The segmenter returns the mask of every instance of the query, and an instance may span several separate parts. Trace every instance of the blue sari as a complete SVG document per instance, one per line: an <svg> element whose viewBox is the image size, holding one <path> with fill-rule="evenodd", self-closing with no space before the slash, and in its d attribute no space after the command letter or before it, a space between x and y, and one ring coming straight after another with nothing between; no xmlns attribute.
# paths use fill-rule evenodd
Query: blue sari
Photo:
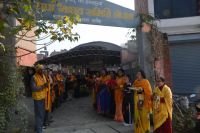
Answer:
<svg viewBox="0 0 200 133"><path fill-rule="evenodd" d="M104 84L100 86L100 91L97 95L98 112L105 114L109 113L110 109L110 99L111 95L109 91L107 86Z"/></svg>

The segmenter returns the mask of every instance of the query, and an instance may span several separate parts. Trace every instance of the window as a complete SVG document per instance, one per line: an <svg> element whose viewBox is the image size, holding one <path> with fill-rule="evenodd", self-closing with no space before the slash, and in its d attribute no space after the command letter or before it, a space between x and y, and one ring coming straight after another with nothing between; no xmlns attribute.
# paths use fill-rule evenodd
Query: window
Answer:
<svg viewBox="0 0 200 133"><path fill-rule="evenodd" d="M175 18L184 17L199 16L200 14L200 0L154 0L154 5L155 17L160 18L158 19Z"/></svg>

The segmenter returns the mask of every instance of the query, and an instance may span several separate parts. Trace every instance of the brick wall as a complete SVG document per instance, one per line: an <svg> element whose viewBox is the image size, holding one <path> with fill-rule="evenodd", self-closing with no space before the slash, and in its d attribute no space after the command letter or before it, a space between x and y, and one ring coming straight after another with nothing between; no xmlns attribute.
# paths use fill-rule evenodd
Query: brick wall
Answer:
<svg viewBox="0 0 200 133"><path fill-rule="evenodd" d="M34 51L36 50L36 46L35 43L33 43L36 38L34 35L35 28L33 28L33 29L27 32L26 36L25 36L20 40L18 42L18 38L16 38L17 43L15 45L16 51L16 55L19 56L29 53L31 52L29 51ZM36 53L33 53L29 54L25 56L17 58L17 64L21 66L31 66L37 61L37 57ZM19 25L19 23L20 22L16 21L16 24ZM24 34L21 32L19 32L20 35ZM30 41L25 41L27 40L32 40ZM25 37L28 36L29 38ZM26 32L25 30L24 32ZM23 40L24 39L26 40Z"/></svg>
<svg viewBox="0 0 200 133"><path fill-rule="evenodd" d="M163 65L165 80L166 78L167 85L169 85L172 89L172 71L171 66L170 55L169 46L168 45L164 45L163 48L164 49L163 52L163 57L164 63L163 61L164 67Z"/></svg>
<svg viewBox="0 0 200 133"><path fill-rule="evenodd" d="M171 63L170 59L169 46L165 44L164 46L163 44L163 51L162 58L158 59L160 60L155 61L155 73L157 77L161 77L160 76L165 78L166 82L166 84L170 87L172 87L172 76Z"/></svg>

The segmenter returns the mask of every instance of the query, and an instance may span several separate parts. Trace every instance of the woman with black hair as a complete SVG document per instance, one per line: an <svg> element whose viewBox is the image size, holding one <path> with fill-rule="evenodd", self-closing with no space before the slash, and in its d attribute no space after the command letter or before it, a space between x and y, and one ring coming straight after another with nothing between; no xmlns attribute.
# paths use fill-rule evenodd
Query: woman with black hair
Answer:
<svg viewBox="0 0 200 133"><path fill-rule="evenodd" d="M133 85L134 91L134 127L135 133L145 133L150 132L150 113L152 109L151 108L151 103L152 91L151 86L149 82L146 78L146 76L143 70L139 70L137 73L136 78L138 78L134 81Z"/></svg>
<svg viewBox="0 0 200 133"><path fill-rule="evenodd" d="M104 115L109 113L110 101L110 93L109 93L107 84L110 79L111 79L110 75L108 75L108 71L107 73L106 69L103 69L101 72L101 76L99 80L99 91L97 95L97 109L98 113L100 113L104 114Z"/></svg>
<svg viewBox="0 0 200 133"><path fill-rule="evenodd" d="M122 111L123 97L123 92L127 82L127 77L126 77L123 69L119 69L117 73L116 83L117 83L115 90L115 106L116 104L115 116L114 120L120 122L124 122L124 119Z"/></svg>
<svg viewBox="0 0 200 133"><path fill-rule="evenodd" d="M116 72L115 71L111 71L110 74L111 78L108 82L107 84L109 89L110 97L110 107L109 108L111 117L114 117L115 113L115 94L114 94L117 83L116 82Z"/></svg>

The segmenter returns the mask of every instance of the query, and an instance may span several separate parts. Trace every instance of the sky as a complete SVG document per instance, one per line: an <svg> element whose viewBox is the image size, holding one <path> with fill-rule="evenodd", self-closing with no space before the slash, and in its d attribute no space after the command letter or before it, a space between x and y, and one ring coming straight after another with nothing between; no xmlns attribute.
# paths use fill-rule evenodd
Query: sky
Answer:
<svg viewBox="0 0 200 133"><path fill-rule="evenodd" d="M130 39L128 35L128 33L130 30L129 28L113 27L105 26L89 25L83 24L79 24L75 26L74 27L74 31L78 33L80 36L80 40L79 38L78 42L71 42L67 40L59 42L57 41L47 47L47 49L49 52L50 53L54 51L59 51L63 49L67 49L68 50L77 46L84 43L95 41L101 41L113 43L119 45L121 45L125 43ZM122 6L130 9L134 10L134 0L106 0L111 2ZM42 46L37 46L37 48L41 47Z"/></svg>

